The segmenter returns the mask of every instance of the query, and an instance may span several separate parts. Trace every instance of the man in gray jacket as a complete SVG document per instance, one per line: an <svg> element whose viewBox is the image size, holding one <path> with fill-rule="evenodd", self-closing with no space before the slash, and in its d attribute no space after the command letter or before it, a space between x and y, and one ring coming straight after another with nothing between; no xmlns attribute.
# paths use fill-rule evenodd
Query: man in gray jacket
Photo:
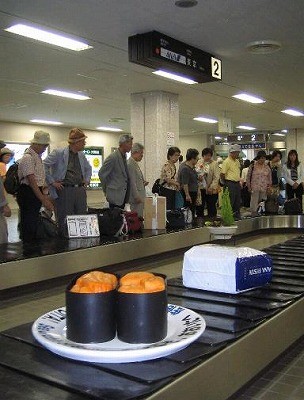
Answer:
<svg viewBox="0 0 304 400"><path fill-rule="evenodd" d="M138 163L142 160L144 151L144 147L141 143L136 143L132 145L131 156L128 161L128 169L130 180L130 195L129 200L131 211L136 211L140 217L143 217L144 201L146 196L145 187L148 183L145 180L142 172L140 168Z"/></svg>
<svg viewBox="0 0 304 400"><path fill-rule="evenodd" d="M104 162L98 173L106 198L109 203L110 208L117 207L124 208L129 199L130 187L130 180L127 165L126 154L132 149L133 137L128 134L122 134L119 139L119 148L108 156Z"/></svg>
<svg viewBox="0 0 304 400"><path fill-rule="evenodd" d="M86 214L87 210L87 201L86 188L89 184L92 172L92 168L86 158L83 152L85 144L85 140L87 137L81 129L77 128L73 128L69 134L68 140L69 146L62 148L53 150L44 161L44 165L46 177L46 181L49 186L49 190L51 197L55 200L56 206L56 214L61 235L66 233L66 222L65 220L67 215L75 215Z"/></svg>

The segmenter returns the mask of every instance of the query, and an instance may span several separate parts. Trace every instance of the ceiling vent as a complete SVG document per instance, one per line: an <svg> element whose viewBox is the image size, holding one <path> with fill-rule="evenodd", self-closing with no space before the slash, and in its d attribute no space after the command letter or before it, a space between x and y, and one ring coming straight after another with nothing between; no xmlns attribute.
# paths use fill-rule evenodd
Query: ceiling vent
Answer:
<svg viewBox="0 0 304 400"><path fill-rule="evenodd" d="M257 41L251 42L246 45L247 50L253 53L258 54L270 54L280 50L282 46L279 42L271 40L260 40L262 41Z"/></svg>
<svg viewBox="0 0 304 400"><path fill-rule="evenodd" d="M198 1L194 0L177 0L176 2L175 0L175 5L181 8L188 8L193 7L197 5Z"/></svg>

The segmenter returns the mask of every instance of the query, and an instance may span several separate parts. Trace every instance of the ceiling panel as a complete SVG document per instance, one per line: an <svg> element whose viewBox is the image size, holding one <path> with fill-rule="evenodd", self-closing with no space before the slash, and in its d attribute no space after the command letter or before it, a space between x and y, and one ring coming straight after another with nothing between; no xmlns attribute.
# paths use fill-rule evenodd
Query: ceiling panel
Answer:
<svg viewBox="0 0 304 400"><path fill-rule="evenodd" d="M16 1L2 0L0 6L0 119L7 121L28 122L32 117L49 119L58 118L68 126L74 125L89 129L108 122L112 117L122 117L126 120L120 124L123 129L130 131L130 94L144 91L163 90L179 94L180 109L180 134L189 134L200 132L212 133L217 131L217 125L211 126L193 121L193 116L205 114L219 118L225 116L231 118L234 126L243 123L249 123L261 130L277 130L285 128L304 128L304 118L294 118L283 115L280 111L288 106L304 110L303 84L304 32L302 28L304 19L303 0L236 0L232 1L212 0L199 1L197 6L189 9L182 9L175 6L173 0L86 0L22 0ZM127 51L129 35L157 30L222 58L224 80L190 87L153 76L151 69L129 63ZM16 22L24 22L68 33L72 37L85 39L95 48L78 53L39 43L7 33L3 29ZM86 102L79 102L42 95L40 91L48 87L87 92L93 99ZM282 49L276 53L264 55L253 55L246 50L246 43L265 39L276 40L282 42ZM247 91L261 96L268 101L262 105L247 105L230 97L239 91Z"/></svg>

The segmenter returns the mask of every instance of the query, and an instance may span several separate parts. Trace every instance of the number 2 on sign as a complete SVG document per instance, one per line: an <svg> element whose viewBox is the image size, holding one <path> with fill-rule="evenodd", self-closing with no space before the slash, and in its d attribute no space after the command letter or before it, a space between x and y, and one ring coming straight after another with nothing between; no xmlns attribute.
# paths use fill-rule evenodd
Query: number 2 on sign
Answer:
<svg viewBox="0 0 304 400"><path fill-rule="evenodd" d="M217 59L213 57L211 57L211 73L212 77L218 79L222 79L222 73L221 64L221 60Z"/></svg>

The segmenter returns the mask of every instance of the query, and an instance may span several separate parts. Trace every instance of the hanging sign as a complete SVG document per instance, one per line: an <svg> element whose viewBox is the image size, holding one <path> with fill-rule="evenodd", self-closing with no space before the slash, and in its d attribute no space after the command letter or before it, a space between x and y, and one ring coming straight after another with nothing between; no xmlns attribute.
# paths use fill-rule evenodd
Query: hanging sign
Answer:
<svg viewBox="0 0 304 400"><path fill-rule="evenodd" d="M129 61L138 64L146 66L155 69L162 69L168 72L179 74L183 76L188 77L199 83L222 80L222 64L221 60L206 52L156 31L135 35L129 38Z"/></svg>

